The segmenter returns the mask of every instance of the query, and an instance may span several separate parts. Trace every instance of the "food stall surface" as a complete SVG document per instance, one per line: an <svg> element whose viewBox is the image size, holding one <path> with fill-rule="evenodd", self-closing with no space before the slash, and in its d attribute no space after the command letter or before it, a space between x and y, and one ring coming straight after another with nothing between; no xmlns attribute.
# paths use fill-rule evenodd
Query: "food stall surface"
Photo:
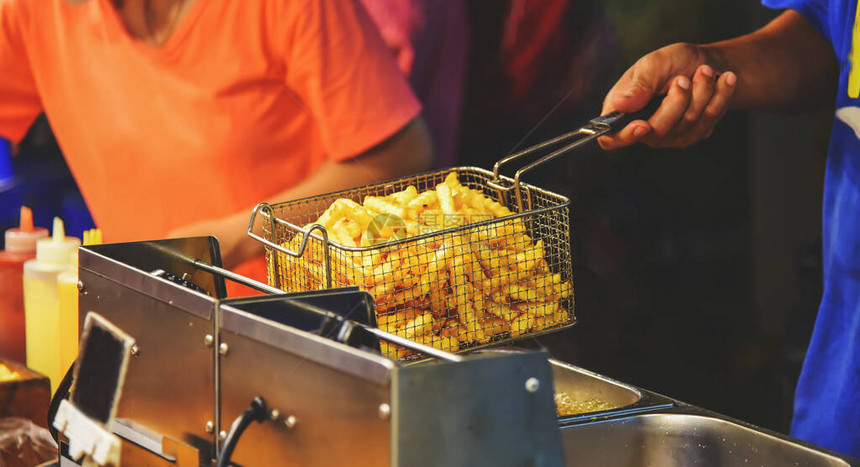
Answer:
<svg viewBox="0 0 860 467"><path fill-rule="evenodd" d="M634 466L647 465L671 467L692 465L709 466L741 465L762 466L789 465L841 466L858 465L858 461L813 445L699 408L644 389L640 389L572 365L551 359L556 394L568 394L575 400L597 400L608 409L567 416L559 414L559 421L567 465L606 466Z"/></svg>
<svg viewBox="0 0 860 467"><path fill-rule="evenodd" d="M561 430L568 465L621 466L641 465L678 466L698 465L707 466L739 465L766 466L788 465L841 466L857 465L855 461L832 455L794 440L769 434L761 430L712 416L697 415L692 413L653 413L607 420L566 427Z"/></svg>

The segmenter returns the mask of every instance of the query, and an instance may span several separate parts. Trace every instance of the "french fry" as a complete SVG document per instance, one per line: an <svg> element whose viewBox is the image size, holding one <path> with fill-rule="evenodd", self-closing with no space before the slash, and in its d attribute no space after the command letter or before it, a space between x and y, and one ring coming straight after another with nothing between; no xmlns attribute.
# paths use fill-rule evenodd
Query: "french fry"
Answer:
<svg viewBox="0 0 860 467"><path fill-rule="evenodd" d="M407 339L411 339L417 335L422 335L432 331L432 316L428 313L424 313L406 323L406 324L403 328L399 328L397 333L398 335Z"/></svg>
<svg viewBox="0 0 860 467"><path fill-rule="evenodd" d="M333 241L345 246L353 247L358 246L350 233L347 225L350 223L348 218L341 218L332 225L328 230Z"/></svg>
<svg viewBox="0 0 860 467"><path fill-rule="evenodd" d="M498 293L503 292L505 288L522 280L526 279L528 275L528 271L512 270L502 270L500 275L488 278L482 281L482 286L485 291L489 291L492 293Z"/></svg>
<svg viewBox="0 0 860 467"><path fill-rule="evenodd" d="M429 299L428 305L430 310L433 314L439 315L447 312L448 306L447 297L442 293L440 289L436 288L431 288L429 293L427 295Z"/></svg>
<svg viewBox="0 0 860 467"><path fill-rule="evenodd" d="M431 334L424 334L415 340L421 343L444 351L455 352L459 349L459 342L456 337Z"/></svg>
<svg viewBox="0 0 860 467"><path fill-rule="evenodd" d="M560 289L560 294L561 298L568 298L573 295L572 294L572 287L570 283L568 282L564 282L559 285Z"/></svg>
<svg viewBox="0 0 860 467"><path fill-rule="evenodd" d="M467 327L459 323L452 326L451 329L457 339L460 343L468 345L474 341L474 335L469 331Z"/></svg>
<svg viewBox="0 0 860 467"><path fill-rule="evenodd" d="M386 213L398 216L402 219L406 216L404 207L398 205L382 197L367 196L363 203L365 207L377 213Z"/></svg>
<svg viewBox="0 0 860 467"><path fill-rule="evenodd" d="M431 191L426 191L420 194L407 203L407 206L413 208L431 208L438 204L438 199L436 191L430 190Z"/></svg>
<svg viewBox="0 0 860 467"><path fill-rule="evenodd" d="M531 331L535 324L534 316L527 312L523 312L515 319L511 323L511 327L510 331L511 337L517 337L527 333Z"/></svg>
<svg viewBox="0 0 860 467"><path fill-rule="evenodd" d="M415 288L409 288L397 291L391 294L391 300L386 305L392 309L403 308L405 304L415 301L420 298L419 291Z"/></svg>
<svg viewBox="0 0 860 467"><path fill-rule="evenodd" d="M404 191L397 192L389 196L396 202L401 205L407 205L411 201L415 199L418 195L418 192L415 186L410 186L403 190Z"/></svg>
<svg viewBox="0 0 860 467"><path fill-rule="evenodd" d="M344 199L338 199L323 213L315 223L321 225L326 228L328 228L338 220L347 212L352 208L352 204L359 205L352 200Z"/></svg>
<svg viewBox="0 0 860 467"><path fill-rule="evenodd" d="M440 208L443 214L454 214L456 211L452 195L451 188L447 184L443 183L436 186L436 191Z"/></svg>
<svg viewBox="0 0 860 467"><path fill-rule="evenodd" d="M456 173L452 172L447 175L443 183L447 185L452 189L455 189L455 187L463 188Z"/></svg>
<svg viewBox="0 0 860 467"><path fill-rule="evenodd" d="M485 310L490 314L509 322L514 320L520 313L516 310L512 308L505 304L487 300Z"/></svg>
<svg viewBox="0 0 860 467"><path fill-rule="evenodd" d="M543 259L544 253L543 243L540 239L535 245L515 254L513 263L518 269L523 270L535 271L537 268L538 261ZM510 255L505 258L509 259Z"/></svg>
<svg viewBox="0 0 860 467"><path fill-rule="evenodd" d="M510 323L503 319L495 317L486 317L480 320L481 325L487 336L488 340L493 336L502 334L510 331Z"/></svg>
<svg viewBox="0 0 860 467"><path fill-rule="evenodd" d="M542 301L542 297L536 289L526 287L516 284L512 284L504 287L503 286L504 294L514 301L525 302L533 302Z"/></svg>
<svg viewBox="0 0 860 467"><path fill-rule="evenodd" d="M558 302L554 302L552 303L534 303L527 307L525 311L535 316L551 316L557 312L559 308Z"/></svg>
<svg viewBox="0 0 860 467"><path fill-rule="evenodd" d="M446 325L448 320L444 319L433 319L432 333L438 335Z"/></svg>
<svg viewBox="0 0 860 467"><path fill-rule="evenodd" d="M377 327L387 332L393 333L393 330L399 326L397 326L401 319L397 314L377 314L376 319L377 323Z"/></svg>
<svg viewBox="0 0 860 467"><path fill-rule="evenodd" d="M535 315L535 331L543 330L566 321L566 315L560 315L558 312L558 303L553 303L554 307L550 306L545 307L542 311L541 309L542 315Z"/></svg>

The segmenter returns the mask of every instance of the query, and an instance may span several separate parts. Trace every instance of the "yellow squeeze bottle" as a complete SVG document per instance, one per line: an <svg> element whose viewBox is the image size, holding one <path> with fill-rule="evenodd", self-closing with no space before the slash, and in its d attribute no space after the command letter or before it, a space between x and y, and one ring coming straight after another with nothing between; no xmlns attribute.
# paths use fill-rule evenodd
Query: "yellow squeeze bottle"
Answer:
<svg viewBox="0 0 860 467"><path fill-rule="evenodd" d="M79 341L78 283L79 277L78 250L74 249L70 255L69 268L58 275L57 280L59 307L59 336L60 368L61 372L65 372L77 358ZM97 229L92 229L83 233L83 245L94 245L102 243L101 231Z"/></svg>
<svg viewBox="0 0 860 467"><path fill-rule="evenodd" d="M54 217L52 237L39 240L36 246L36 259L25 262L23 276L27 366L33 370L44 374L51 380L52 392L56 390L56 386L62 378L66 368L61 368L59 332L60 323L57 278L60 273L68 269L70 254L78 248L80 241L73 237L65 237L64 226L60 218Z"/></svg>

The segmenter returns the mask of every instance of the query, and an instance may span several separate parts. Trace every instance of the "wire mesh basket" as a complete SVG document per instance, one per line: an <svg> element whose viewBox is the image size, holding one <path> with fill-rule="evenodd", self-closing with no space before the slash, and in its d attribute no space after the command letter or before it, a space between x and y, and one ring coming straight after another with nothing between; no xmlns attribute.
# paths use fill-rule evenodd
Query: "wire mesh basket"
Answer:
<svg viewBox="0 0 860 467"><path fill-rule="evenodd" d="M352 286L358 286L374 296L377 326L386 331L442 350L463 351L554 331L575 323L569 224L569 200L563 196L519 181L522 173L562 153L567 147L523 168L512 178L499 175L501 165L558 141L552 140L497 162L493 171L471 167L458 167L274 205L263 203L254 208L247 233L266 245L268 284L289 292ZM391 345L382 351L392 358L410 358L408 349ZM263 236L252 232L258 215L262 218Z"/></svg>

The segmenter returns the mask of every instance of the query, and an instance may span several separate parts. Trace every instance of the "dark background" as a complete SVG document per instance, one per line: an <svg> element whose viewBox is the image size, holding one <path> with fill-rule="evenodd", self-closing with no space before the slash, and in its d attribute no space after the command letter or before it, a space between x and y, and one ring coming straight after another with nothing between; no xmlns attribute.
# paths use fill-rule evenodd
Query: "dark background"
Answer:
<svg viewBox="0 0 860 467"><path fill-rule="evenodd" d="M686 150L653 150L642 146L607 153L592 144L532 175L527 180L570 197L577 325L573 328L535 340L559 358L631 384L786 433L789 427L793 392L813 323L821 290L820 240L820 203L831 110L817 115L779 116L729 112L711 139ZM503 73L500 39L511 2L500 0L470 0L471 45L459 164L489 167L501 156L582 125L600 113L602 98L620 74L644 53L672 42L710 42L746 33L764 24L776 14L748 1L665 0L661 1L615 0L570 1L546 54L535 64L539 72L524 95L511 96L512 81ZM0 228L10 227L21 203L33 206L37 225L49 226L52 215L63 215L69 233L78 236L92 224L44 118L31 131L13 162L15 183L0 185Z"/></svg>
<svg viewBox="0 0 860 467"><path fill-rule="evenodd" d="M637 147L606 153L594 144L557 161L527 180L570 196L577 325L570 329L535 340L557 357L617 379L781 432L789 431L794 389L811 332L821 292L820 209L823 174L832 109L817 115L782 116L729 112L710 139L683 151ZM587 91L575 93L535 128L573 86L582 85L569 78L567 85L536 87L562 91L549 98L517 103L507 112L496 103L494 124L482 123L488 85L498 75L486 69L486 56L473 56L460 162L488 167L500 156L582 125L600 112L603 97L619 76L643 54L673 42L712 42L752 32L777 14L751 1L662 1L610 0L570 4L570 30L591 32L566 37L573 76L588 75ZM477 24L472 49L492 57L494 49L481 41L491 36ZM491 0L472 3L472 17L484 17Z"/></svg>

